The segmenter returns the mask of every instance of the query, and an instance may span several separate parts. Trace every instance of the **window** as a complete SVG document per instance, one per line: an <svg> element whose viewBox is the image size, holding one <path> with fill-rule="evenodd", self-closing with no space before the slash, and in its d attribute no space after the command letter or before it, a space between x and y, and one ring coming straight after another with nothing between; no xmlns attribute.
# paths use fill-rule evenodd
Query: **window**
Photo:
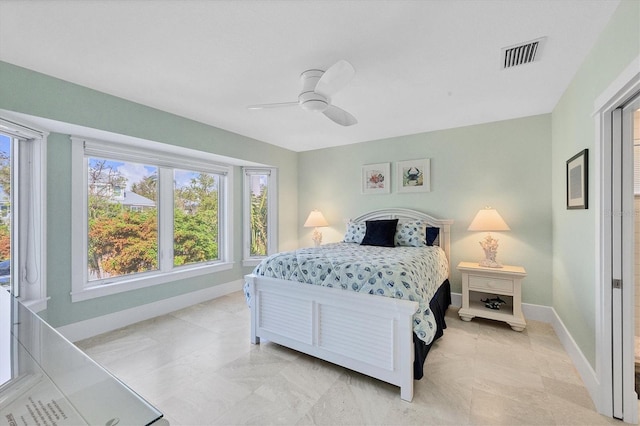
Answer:
<svg viewBox="0 0 640 426"><path fill-rule="evenodd" d="M46 309L46 275L44 259L45 255L45 177L45 146L46 133L19 124L8 120L0 119L0 285L10 287L13 293L34 311Z"/></svg>
<svg viewBox="0 0 640 426"><path fill-rule="evenodd" d="M174 266L179 266L208 261L215 261L219 259L218 240L219 186L221 177L215 174L183 170L175 170L174 176Z"/></svg>
<svg viewBox="0 0 640 426"><path fill-rule="evenodd" d="M158 167L127 161L120 161L94 157L88 157L87 208L87 266L88 282L100 282L104 279L158 270L158 238L156 201L157 197L156 185L148 182L156 183Z"/></svg>
<svg viewBox="0 0 640 426"><path fill-rule="evenodd" d="M12 256L11 249L12 246L11 241L11 187L12 165L11 156L13 140L10 136L0 133L0 286L7 287L11 286L11 270L10 265Z"/></svg>
<svg viewBox="0 0 640 426"><path fill-rule="evenodd" d="M271 168L244 168L244 175L244 266L256 266L262 258L277 251L277 197L276 170Z"/></svg>
<svg viewBox="0 0 640 426"><path fill-rule="evenodd" d="M73 209L74 218L72 231L73 263L72 300L78 301L231 268L231 228L229 210L233 204L227 198L227 187L232 184L232 167L208 162L206 153L181 148L182 155L166 151L167 147L163 144L149 142L146 147L134 147L73 137L72 153Z"/></svg>

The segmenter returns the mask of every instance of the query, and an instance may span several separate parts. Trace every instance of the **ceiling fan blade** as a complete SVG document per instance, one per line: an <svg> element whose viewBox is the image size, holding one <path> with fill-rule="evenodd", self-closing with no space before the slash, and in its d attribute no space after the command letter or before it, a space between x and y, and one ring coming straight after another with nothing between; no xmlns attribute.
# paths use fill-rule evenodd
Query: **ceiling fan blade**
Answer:
<svg viewBox="0 0 640 426"><path fill-rule="evenodd" d="M333 121L343 126L350 126L358 123L357 119L349 113L333 105L329 105L326 110L323 111L323 114Z"/></svg>
<svg viewBox="0 0 640 426"><path fill-rule="evenodd" d="M329 97L333 94L341 89L352 79L355 74L355 69L350 63L345 60L340 60L325 71L315 87L314 91L326 97Z"/></svg>
<svg viewBox="0 0 640 426"><path fill-rule="evenodd" d="M277 108L284 107L295 106L299 105L299 102L295 101L297 102L290 102L276 103L266 104L250 105L246 108L253 110L265 109L272 108Z"/></svg>

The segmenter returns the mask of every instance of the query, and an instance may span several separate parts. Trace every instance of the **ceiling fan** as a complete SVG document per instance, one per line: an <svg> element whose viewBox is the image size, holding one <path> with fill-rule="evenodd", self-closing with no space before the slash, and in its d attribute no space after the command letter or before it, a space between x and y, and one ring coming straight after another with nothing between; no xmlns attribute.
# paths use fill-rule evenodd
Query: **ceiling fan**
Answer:
<svg viewBox="0 0 640 426"><path fill-rule="evenodd" d="M350 126L357 123L357 119L349 113L331 103L331 95L337 92L341 89L352 79L355 74L355 70L353 66L345 60L340 60L325 71L314 69L304 71L301 75L302 86L302 90L299 95L297 102L289 102L253 105L247 107L250 109L260 109L286 107L298 105L308 111L321 112L331 120L343 126Z"/></svg>

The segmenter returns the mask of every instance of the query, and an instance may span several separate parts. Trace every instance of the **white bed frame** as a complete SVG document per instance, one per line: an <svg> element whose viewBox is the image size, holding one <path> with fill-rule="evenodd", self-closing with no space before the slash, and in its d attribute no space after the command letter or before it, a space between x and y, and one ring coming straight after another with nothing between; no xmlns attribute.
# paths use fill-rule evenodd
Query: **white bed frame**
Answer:
<svg viewBox="0 0 640 426"><path fill-rule="evenodd" d="M251 343L256 344L265 339L401 387L401 399L411 401L413 397L413 364L414 358L413 335L413 315L419 306L417 302L358 293L331 288L300 284L281 279L269 278L250 274L245 277L251 294ZM431 226L440 228L439 241L446 254L450 266L450 226L453 220L441 220L414 210L394 208L374 211L357 217L354 221L398 218L400 222L414 220L424 220ZM362 324L367 324L367 337L363 338L360 332Z"/></svg>

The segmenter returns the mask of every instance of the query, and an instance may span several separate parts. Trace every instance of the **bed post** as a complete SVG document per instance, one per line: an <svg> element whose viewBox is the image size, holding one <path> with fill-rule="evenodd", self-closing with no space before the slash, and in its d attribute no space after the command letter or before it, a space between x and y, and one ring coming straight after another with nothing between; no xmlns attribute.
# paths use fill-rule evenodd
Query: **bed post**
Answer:
<svg viewBox="0 0 640 426"><path fill-rule="evenodd" d="M260 344L260 339L257 335L258 308L259 301L258 300L258 295L256 290L255 275L251 274L251 275L244 276L248 284L250 297L251 323L251 333L250 340L252 344Z"/></svg>
<svg viewBox="0 0 640 426"><path fill-rule="evenodd" d="M445 254L448 262L449 276L450 278L451 274L451 269L450 246L450 227L453 222L452 220L441 220L440 228L442 232L440 243L441 248L445 251Z"/></svg>
<svg viewBox="0 0 640 426"><path fill-rule="evenodd" d="M398 334L400 342L399 346L400 350L399 356L400 356L401 381L400 385L401 395L401 399L408 402L411 402L413 398L414 388L414 383L413 368L415 353L413 338L413 316L411 315L407 317L400 317L404 320L398 323Z"/></svg>

